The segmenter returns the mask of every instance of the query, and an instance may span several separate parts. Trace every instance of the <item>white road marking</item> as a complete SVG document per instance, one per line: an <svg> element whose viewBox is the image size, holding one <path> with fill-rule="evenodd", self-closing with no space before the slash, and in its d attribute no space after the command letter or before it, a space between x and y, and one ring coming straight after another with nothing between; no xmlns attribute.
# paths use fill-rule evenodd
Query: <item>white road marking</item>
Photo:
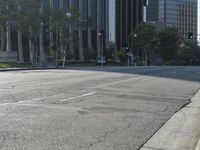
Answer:
<svg viewBox="0 0 200 150"><path fill-rule="evenodd" d="M70 100L77 99L84 97L90 96L96 94L98 92L93 92L85 94L78 96L74 97L62 100L59 101L63 102L68 101Z"/></svg>

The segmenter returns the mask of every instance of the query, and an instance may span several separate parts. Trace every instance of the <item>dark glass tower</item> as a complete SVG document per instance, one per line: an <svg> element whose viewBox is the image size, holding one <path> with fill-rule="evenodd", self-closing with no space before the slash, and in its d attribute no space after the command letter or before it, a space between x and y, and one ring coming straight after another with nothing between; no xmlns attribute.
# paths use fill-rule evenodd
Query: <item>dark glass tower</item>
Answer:
<svg viewBox="0 0 200 150"><path fill-rule="evenodd" d="M159 4L159 0L149 0L149 2L147 8L147 21L151 21L154 22L158 21L158 12Z"/></svg>
<svg viewBox="0 0 200 150"><path fill-rule="evenodd" d="M74 34L78 35L79 44L78 44L80 48L76 48L76 54L75 58L78 59L83 60L82 55L84 55L84 49L89 49L96 53L96 57L99 57L101 55L102 47L105 49L115 50L117 49L119 50L127 46L128 37L130 33L132 33L136 25L142 21L143 21L143 0L49 0L52 8L66 10L64 11L69 12L71 6L76 7L80 15L81 19L85 22L83 27L73 29ZM55 41L54 33L50 33L49 37L50 41ZM15 36L11 36L13 41L17 41L17 38ZM23 43L27 43L23 37ZM47 47L49 43L45 41ZM53 53L54 52L50 52L52 57Z"/></svg>
<svg viewBox="0 0 200 150"><path fill-rule="evenodd" d="M133 33L134 29L137 25L138 24L143 21L143 9L144 3L143 5L143 0L116 0L116 38L117 46L118 50L125 48L128 44L128 38L131 33Z"/></svg>

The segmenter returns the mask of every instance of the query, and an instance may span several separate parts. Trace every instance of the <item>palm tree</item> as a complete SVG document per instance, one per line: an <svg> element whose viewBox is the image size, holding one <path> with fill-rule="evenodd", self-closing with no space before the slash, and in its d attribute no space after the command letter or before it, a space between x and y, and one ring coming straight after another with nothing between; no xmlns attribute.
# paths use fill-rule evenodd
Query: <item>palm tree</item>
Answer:
<svg viewBox="0 0 200 150"><path fill-rule="evenodd" d="M54 47L53 40L53 34L52 27L53 29L52 24L52 17L50 14L49 19L49 31L50 29L49 36L49 44L50 52L49 50L50 56L53 56L53 45ZM49 5L51 11L53 8L53 0L49 0Z"/></svg>
<svg viewBox="0 0 200 150"><path fill-rule="evenodd" d="M11 52L11 28L10 23L8 20L6 23L6 50L7 52ZM6 8L9 12L9 5L7 5Z"/></svg>
<svg viewBox="0 0 200 150"><path fill-rule="evenodd" d="M22 33L19 29L18 32L18 53L19 57L18 55L19 63L23 63L24 61L23 51L22 40ZM18 5L18 16L20 12L20 5Z"/></svg>
<svg viewBox="0 0 200 150"><path fill-rule="evenodd" d="M83 44L82 31L80 27L79 29L79 60L82 61L84 60L83 55ZM79 12L81 15L80 19L83 19L82 12L81 11L83 6L82 2L84 1L80 0L79 1Z"/></svg>
<svg viewBox="0 0 200 150"><path fill-rule="evenodd" d="M101 17L101 10L100 9L101 5L101 1L103 0L97 0L97 53L98 59L100 57L101 45L101 37L99 35L100 31Z"/></svg>
<svg viewBox="0 0 200 150"><path fill-rule="evenodd" d="M88 0L88 48L91 49L92 49L92 7L91 0Z"/></svg>
<svg viewBox="0 0 200 150"><path fill-rule="evenodd" d="M42 21L40 24L40 29L39 33L40 31L39 36L39 44L40 56L40 60L39 58L40 62L40 66L43 67L44 67L45 63L45 56L44 47L43 36L44 38L43 33L43 27L44 23ZM39 9L40 12L39 12L42 17L43 14L43 9L44 5L43 7L43 1L41 1L40 11Z"/></svg>

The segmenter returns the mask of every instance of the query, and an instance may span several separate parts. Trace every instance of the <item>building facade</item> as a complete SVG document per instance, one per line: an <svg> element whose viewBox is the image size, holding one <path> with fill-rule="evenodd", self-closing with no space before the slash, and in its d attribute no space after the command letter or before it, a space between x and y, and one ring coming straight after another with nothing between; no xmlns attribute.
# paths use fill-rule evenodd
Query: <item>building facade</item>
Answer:
<svg viewBox="0 0 200 150"><path fill-rule="evenodd" d="M142 0L116 0L116 38L117 46L118 50L126 48L128 46L129 36L132 32L133 34L134 29L139 23L143 22L143 17L144 1Z"/></svg>
<svg viewBox="0 0 200 150"><path fill-rule="evenodd" d="M189 0L191 1L185 1L179 4L178 5L177 23L177 27L179 31L181 36L183 39L187 39L188 37L188 33L192 32L193 34L193 39L190 39L194 42L197 42L198 37L197 34L198 27L197 10L197 1L193 0Z"/></svg>
<svg viewBox="0 0 200 150"><path fill-rule="evenodd" d="M133 31L137 24L143 21L143 12L144 0L53 0L53 6L51 7L58 8L61 2L63 6L61 8L67 10L68 12L71 6L75 6L79 11L80 15L83 20L88 20L92 17L92 22L91 26L89 26L79 29L79 41L80 41L79 45L82 45L82 49L91 49L96 50L96 57L101 57L102 53L102 47L111 51L120 50L126 47L129 39L129 34L133 33Z"/></svg>
<svg viewBox="0 0 200 150"><path fill-rule="evenodd" d="M146 13L147 19L147 21L152 22L157 22L158 20L158 12L159 4L159 0L149 0L148 2L147 11L147 15Z"/></svg>
<svg viewBox="0 0 200 150"><path fill-rule="evenodd" d="M97 58L101 57L102 53L102 49L109 49L110 51L119 50L125 47L127 47L128 37L133 31L137 24L143 21L143 0L50 0L50 7L56 9L61 9L69 13L71 7L75 7L78 11L80 15L81 21L85 22L83 26L72 31L73 33L78 35L79 48L74 48L77 54L74 59L84 60L84 50L88 49L93 50ZM8 25L7 28L7 39L6 46L7 52L14 51L22 51L23 57L22 61L30 61L28 57L29 53L27 50L29 46L28 41L20 32L12 31ZM44 43L43 49L48 49L48 41L45 39L42 41L43 36L42 33L39 37L39 42ZM55 41L55 37L54 33L50 33L50 38L47 40ZM19 39L24 46L20 48ZM54 55L52 51L50 54Z"/></svg>
<svg viewBox="0 0 200 150"><path fill-rule="evenodd" d="M116 15L116 0L63 0L52 0L52 7L55 8L59 8L63 9L67 12L68 12L70 11L70 7L76 7L80 15L81 20L82 20L89 23L85 25L85 26L78 29L79 39L79 45L81 50L78 51L84 51L84 49L88 49L96 50L96 57L100 57L101 55L101 50L103 45L104 50L105 48L109 49L111 47L115 47L116 43L116 19L115 21Z"/></svg>
<svg viewBox="0 0 200 150"><path fill-rule="evenodd" d="M189 32L193 32L194 36L192 40L194 42L198 41L197 40L197 35L196 37L197 31L197 26L198 28L197 21L197 0L149 0L149 4L147 8L147 21L155 23L156 27L160 29L164 29L168 27L176 27L178 30L182 39L187 40L188 40L188 34Z"/></svg>
<svg viewBox="0 0 200 150"><path fill-rule="evenodd" d="M161 0L159 1L158 20L159 22L163 22L165 27L176 27L178 30L181 36L184 40L187 40L188 38L188 34L189 32L193 32L194 36L192 40L194 42L198 41L197 40L197 35L196 37L197 31L197 0Z"/></svg>

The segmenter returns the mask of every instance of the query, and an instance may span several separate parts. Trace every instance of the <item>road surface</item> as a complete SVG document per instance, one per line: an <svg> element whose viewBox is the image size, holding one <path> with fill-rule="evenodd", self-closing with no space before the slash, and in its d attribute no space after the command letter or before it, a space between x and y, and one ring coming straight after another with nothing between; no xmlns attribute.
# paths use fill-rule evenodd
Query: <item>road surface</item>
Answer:
<svg viewBox="0 0 200 150"><path fill-rule="evenodd" d="M64 70L46 70L22 71L0 72L0 149L3 150L137 150L168 120L179 110L184 106L190 102L190 100L200 87L200 67L108 67L104 68L71 68Z"/></svg>

